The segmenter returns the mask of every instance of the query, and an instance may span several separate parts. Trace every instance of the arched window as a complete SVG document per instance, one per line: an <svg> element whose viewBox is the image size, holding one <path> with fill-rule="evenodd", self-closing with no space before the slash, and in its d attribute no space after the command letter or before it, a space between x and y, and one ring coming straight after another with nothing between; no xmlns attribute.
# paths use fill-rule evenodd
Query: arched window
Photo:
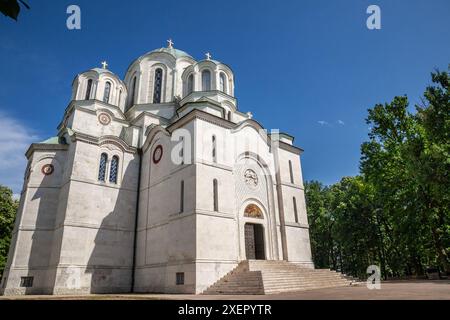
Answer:
<svg viewBox="0 0 450 320"><path fill-rule="evenodd" d="M109 181L112 183L117 183L117 179L118 169L119 159L117 156L113 156L111 162L110 168Z"/></svg>
<svg viewBox="0 0 450 320"><path fill-rule="evenodd" d="M211 72L208 70L204 70L202 73L202 91L210 91L211 89Z"/></svg>
<svg viewBox="0 0 450 320"><path fill-rule="evenodd" d="M214 179L213 182L213 205L214 211L218 212L218 183L217 179Z"/></svg>
<svg viewBox="0 0 450 320"><path fill-rule="evenodd" d="M99 167L98 180L104 182L106 178L106 168L108 157L106 153L102 153L100 159Z"/></svg>
<svg viewBox="0 0 450 320"><path fill-rule="evenodd" d="M220 74L220 88L219 86L220 91L225 92L223 93L227 93L227 89L226 76L222 71Z"/></svg>
<svg viewBox="0 0 450 320"><path fill-rule="evenodd" d="M163 72L164 71L160 68L157 68L155 71L154 88L153 99L153 103L161 103L162 82Z"/></svg>
<svg viewBox="0 0 450 320"><path fill-rule="evenodd" d="M132 83L131 97L130 102L130 107L134 105L135 101L136 87L136 77L134 77Z"/></svg>
<svg viewBox="0 0 450 320"><path fill-rule="evenodd" d="M293 205L294 215L295 221L296 223L300 222L298 220L298 215L297 208L296 199L297 198L293 197Z"/></svg>
<svg viewBox="0 0 450 320"><path fill-rule="evenodd" d="M181 143L181 149L180 151L181 163L179 164L183 165L184 163L184 137L182 137L184 136L180 137Z"/></svg>
<svg viewBox="0 0 450 320"><path fill-rule="evenodd" d="M119 93L118 98L117 105L120 107L122 95L122 90L120 90Z"/></svg>
<svg viewBox="0 0 450 320"><path fill-rule="evenodd" d="M111 84L109 81L105 83L104 93L103 98L103 102L108 103L109 103L110 94L111 88Z"/></svg>
<svg viewBox="0 0 450 320"><path fill-rule="evenodd" d="M86 93L85 98L85 100L89 100L90 98L92 87L93 80L91 79L89 79L87 83Z"/></svg>
<svg viewBox="0 0 450 320"><path fill-rule="evenodd" d="M192 73L190 76L189 74L187 85L187 95L188 95L193 92L194 82L194 77Z"/></svg>
<svg viewBox="0 0 450 320"><path fill-rule="evenodd" d="M182 179L180 189L180 212L181 214L184 210L184 182Z"/></svg>
<svg viewBox="0 0 450 320"><path fill-rule="evenodd" d="M294 183L294 178L293 174L292 163L290 159L289 161L289 166L290 178L290 182L293 183Z"/></svg>
<svg viewBox="0 0 450 320"><path fill-rule="evenodd" d="M214 163L218 162L217 161L216 150L216 137L214 134L212 137L212 158Z"/></svg>

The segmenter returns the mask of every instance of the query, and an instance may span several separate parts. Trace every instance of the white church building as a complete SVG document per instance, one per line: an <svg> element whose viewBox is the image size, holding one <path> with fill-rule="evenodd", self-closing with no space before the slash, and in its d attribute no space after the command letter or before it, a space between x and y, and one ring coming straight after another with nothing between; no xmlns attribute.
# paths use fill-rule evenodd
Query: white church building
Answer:
<svg viewBox="0 0 450 320"><path fill-rule="evenodd" d="M292 136L263 128L248 112L241 112L235 96L235 78L231 68L206 54L206 58L198 61L185 52L175 48L169 39L168 46L148 52L131 63L122 79L109 70L107 64L78 74L73 81L71 100L58 127L57 136L30 146L26 153L28 161L8 261L1 284L2 294L68 294L150 292L173 293L202 293L245 261L266 260L287 262L313 271L300 158L302 150L294 145Z"/></svg>

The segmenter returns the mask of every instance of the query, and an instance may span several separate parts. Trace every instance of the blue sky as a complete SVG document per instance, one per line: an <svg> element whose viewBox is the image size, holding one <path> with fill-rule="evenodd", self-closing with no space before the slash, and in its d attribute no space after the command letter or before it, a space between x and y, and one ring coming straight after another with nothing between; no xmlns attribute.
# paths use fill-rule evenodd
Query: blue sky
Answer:
<svg viewBox="0 0 450 320"><path fill-rule="evenodd" d="M5 184L20 192L25 162L24 152L30 142L42 140L56 134L56 128L70 99L70 86L75 75L107 60L111 70L122 77L131 61L146 52L166 45L166 39L173 38L176 47L200 59L207 50L217 59L231 66L236 78L236 94L241 112L251 111L256 119L267 128L277 128L296 137L295 144L306 150L302 158L304 180L315 179L327 184L336 182L343 176L358 174L360 145L367 137L368 128L364 120L368 108L377 103L390 101L395 95L408 95L412 104L418 102L434 68L445 69L450 62L450 0L415 1L411 0L281 1L137 1L45 1L27 0L33 9L22 10L18 23L0 15L0 162L0 184ZM75 3L81 7L81 30L71 31L66 28L66 7ZM371 3L381 7L381 30L367 30L366 25L366 9Z"/></svg>

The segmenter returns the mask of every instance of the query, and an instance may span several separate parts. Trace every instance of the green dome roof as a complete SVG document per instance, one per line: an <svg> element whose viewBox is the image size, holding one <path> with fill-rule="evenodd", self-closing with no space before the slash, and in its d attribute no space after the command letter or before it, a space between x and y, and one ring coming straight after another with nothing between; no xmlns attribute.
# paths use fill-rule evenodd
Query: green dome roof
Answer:
<svg viewBox="0 0 450 320"><path fill-rule="evenodd" d="M152 53L163 52L170 54L176 58L187 57L193 59L193 57L187 53L181 50L173 48L174 47L163 47L165 48L161 48L150 51L148 54Z"/></svg>

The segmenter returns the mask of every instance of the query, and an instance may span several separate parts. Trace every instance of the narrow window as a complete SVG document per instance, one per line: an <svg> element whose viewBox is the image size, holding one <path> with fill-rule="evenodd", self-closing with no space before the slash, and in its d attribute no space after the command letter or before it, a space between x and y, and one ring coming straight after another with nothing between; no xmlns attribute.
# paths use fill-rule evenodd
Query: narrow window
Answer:
<svg viewBox="0 0 450 320"><path fill-rule="evenodd" d="M221 91L225 93L227 93L226 86L226 77L224 73L222 73L224 72L220 73L220 91Z"/></svg>
<svg viewBox="0 0 450 320"><path fill-rule="evenodd" d="M106 168L107 160L108 157L106 153L102 153L101 156L100 160L99 169L98 180L101 181L105 181L106 172Z"/></svg>
<svg viewBox="0 0 450 320"><path fill-rule="evenodd" d="M132 93L130 101L130 107L134 105L135 101L136 87L136 77L134 77L133 80L132 84L132 88L131 93Z"/></svg>
<svg viewBox="0 0 450 320"><path fill-rule="evenodd" d="M217 179L214 179L213 182L213 199L214 203L213 208L214 206L214 211L218 212L218 184Z"/></svg>
<svg viewBox="0 0 450 320"><path fill-rule="evenodd" d="M293 174L292 163L290 159L289 161L289 166L290 178L290 182L293 183L294 183L294 178Z"/></svg>
<svg viewBox="0 0 450 320"><path fill-rule="evenodd" d="M227 120L231 121L231 111L228 111L227 116Z"/></svg>
<svg viewBox="0 0 450 320"><path fill-rule="evenodd" d="M194 80L193 74L192 74L188 77L187 90L187 95L188 95L193 92L193 88Z"/></svg>
<svg viewBox="0 0 450 320"><path fill-rule="evenodd" d="M162 82L163 71L161 68L159 68L155 70L154 90L153 97L153 103L161 103Z"/></svg>
<svg viewBox="0 0 450 320"><path fill-rule="evenodd" d="M181 148L180 153L181 161L181 165L184 165L184 137L181 137Z"/></svg>
<svg viewBox="0 0 450 320"><path fill-rule="evenodd" d="M117 183L117 179L118 167L119 159L117 156L113 156L111 162L110 168L110 172L109 181L116 184Z"/></svg>
<svg viewBox="0 0 450 320"><path fill-rule="evenodd" d="M119 91L117 106L118 105L120 108L122 95L122 90Z"/></svg>
<svg viewBox="0 0 450 320"><path fill-rule="evenodd" d="M214 163L218 162L217 161L216 150L216 138L214 134L212 137L212 158Z"/></svg>
<svg viewBox="0 0 450 320"><path fill-rule="evenodd" d="M184 182L182 179L180 189L180 212L181 214L184 210Z"/></svg>
<svg viewBox="0 0 450 320"><path fill-rule="evenodd" d="M184 272L177 272L176 275L176 285L184 285Z"/></svg>
<svg viewBox="0 0 450 320"><path fill-rule="evenodd" d="M109 103L110 94L111 88L111 84L109 81L105 83L104 94L103 98L103 102L108 103Z"/></svg>
<svg viewBox="0 0 450 320"><path fill-rule="evenodd" d="M297 198L293 197L293 204L294 214L295 222L298 223L298 215L297 208L296 199Z"/></svg>
<svg viewBox="0 0 450 320"><path fill-rule="evenodd" d="M90 98L92 86L93 80L91 79L89 79L87 83L87 87L86 92L85 100L89 100Z"/></svg>
<svg viewBox="0 0 450 320"><path fill-rule="evenodd" d="M27 276L25 277L21 277L20 287L32 287L33 285L33 278L35 278L31 276Z"/></svg>
<svg viewBox="0 0 450 320"><path fill-rule="evenodd" d="M202 73L202 91L210 91L211 89L211 72L208 70L204 70Z"/></svg>

